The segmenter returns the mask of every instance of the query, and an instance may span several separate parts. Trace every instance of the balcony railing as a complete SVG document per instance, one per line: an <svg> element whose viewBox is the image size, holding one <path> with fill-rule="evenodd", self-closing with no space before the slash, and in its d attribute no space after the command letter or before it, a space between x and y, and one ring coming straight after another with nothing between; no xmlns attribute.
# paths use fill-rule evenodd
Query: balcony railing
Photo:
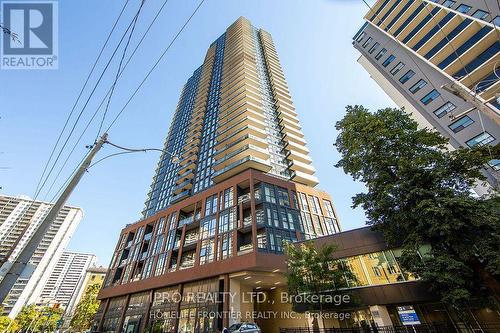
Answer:
<svg viewBox="0 0 500 333"><path fill-rule="evenodd" d="M190 195L190 190L186 190L176 195L172 196L172 200L171 198L172 203L173 203L182 199Z"/></svg>
<svg viewBox="0 0 500 333"><path fill-rule="evenodd" d="M250 216L246 216L248 217L244 217L243 220L243 225L244 227L248 226L252 224L252 217Z"/></svg>
<svg viewBox="0 0 500 333"><path fill-rule="evenodd" d="M243 245L239 247L238 251L238 255L240 255L254 251L253 250L253 244L250 243L250 244Z"/></svg>
<svg viewBox="0 0 500 333"><path fill-rule="evenodd" d="M179 222L178 226L179 228L183 226L184 225L192 223L194 221L194 217L195 216L191 215L190 216L182 218Z"/></svg>
<svg viewBox="0 0 500 333"><path fill-rule="evenodd" d="M195 233L191 234L186 234L185 238L184 245L189 245L197 242L198 240L198 233Z"/></svg>
<svg viewBox="0 0 500 333"><path fill-rule="evenodd" d="M246 202L250 200L250 193L249 193L242 195L238 197L238 203L241 203Z"/></svg>

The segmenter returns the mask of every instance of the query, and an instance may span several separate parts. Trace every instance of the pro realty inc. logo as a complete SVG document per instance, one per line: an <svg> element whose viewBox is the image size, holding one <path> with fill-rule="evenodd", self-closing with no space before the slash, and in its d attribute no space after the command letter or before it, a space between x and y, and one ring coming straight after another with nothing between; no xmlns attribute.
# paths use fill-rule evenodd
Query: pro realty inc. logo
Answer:
<svg viewBox="0 0 500 333"><path fill-rule="evenodd" d="M58 69L58 9L56 1L17 1L1 1L1 7L2 47L0 55L0 69Z"/></svg>

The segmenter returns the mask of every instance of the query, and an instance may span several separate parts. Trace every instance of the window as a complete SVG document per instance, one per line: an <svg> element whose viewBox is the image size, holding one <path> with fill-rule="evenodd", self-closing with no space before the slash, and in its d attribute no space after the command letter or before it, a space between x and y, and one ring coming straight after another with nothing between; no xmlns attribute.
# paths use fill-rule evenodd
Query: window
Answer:
<svg viewBox="0 0 500 333"><path fill-rule="evenodd" d="M403 62L399 62L390 72L392 75L396 75L405 65Z"/></svg>
<svg viewBox="0 0 500 333"><path fill-rule="evenodd" d="M366 47L373 39L374 38L370 37L363 43L362 47L365 48L366 48Z"/></svg>
<svg viewBox="0 0 500 333"><path fill-rule="evenodd" d="M210 218L206 218L202 219L200 228L201 232L201 238L204 239L214 236L215 232L216 221L214 217L208 217Z"/></svg>
<svg viewBox="0 0 500 333"><path fill-rule="evenodd" d="M217 211L217 202L218 198L216 193L215 195L211 196L206 199L205 208L205 216L211 215Z"/></svg>
<svg viewBox="0 0 500 333"><path fill-rule="evenodd" d="M429 104L441 95L440 94L437 90L434 89L424 97L421 100L421 101L424 105L428 105Z"/></svg>
<svg viewBox="0 0 500 333"><path fill-rule="evenodd" d="M493 159L488 162L488 163L494 170L499 171L500 169L500 159Z"/></svg>
<svg viewBox="0 0 500 333"><path fill-rule="evenodd" d="M200 254L200 265L211 262L214 260L214 240L213 238L208 240L204 240L201 245Z"/></svg>
<svg viewBox="0 0 500 333"><path fill-rule="evenodd" d="M456 2L452 0L446 0L443 4L443 6L450 8L454 6Z"/></svg>
<svg viewBox="0 0 500 333"><path fill-rule="evenodd" d="M367 32L362 32L358 37L356 40L358 42L359 42L365 37L366 33Z"/></svg>
<svg viewBox="0 0 500 333"><path fill-rule="evenodd" d="M323 199L323 204L326 209L326 216L333 218L335 218L335 214L334 213L333 207L330 201Z"/></svg>
<svg viewBox="0 0 500 333"><path fill-rule="evenodd" d="M278 187L277 189L278 195L278 201L281 206L285 206L290 207L290 202L288 193L287 189Z"/></svg>
<svg viewBox="0 0 500 333"><path fill-rule="evenodd" d="M309 212L309 206L307 200L307 199L304 193L299 193L300 205L301 210Z"/></svg>
<svg viewBox="0 0 500 333"><path fill-rule="evenodd" d="M394 55L390 55L383 63L382 65L385 67L389 66L388 65L394 61L395 57Z"/></svg>
<svg viewBox="0 0 500 333"><path fill-rule="evenodd" d="M435 109L434 114L439 118L441 118L447 114L455 109L456 107L453 103L449 102L447 102L436 110Z"/></svg>
<svg viewBox="0 0 500 333"><path fill-rule="evenodd" d="M234 229L236 225L236 207L221 212L219 216L218 233L221 234Z"/></svg>
<svg viewBox="0 0 500 333"><path fill-rule="evenodd" d="M224 192L224 209L231 207L233 204L233 189L232 187L227 189Z"/></svg>
<svg viewBox="0 0 500 333"><path fill-rule="evenodd" d="M399 81L403 84L405 83L412 78L415 74L415 72L411 70L410 70L400 78Z"/></svg>
<svg viewBox="0 0 500 333"><path fill-rule="evenodd" d="M492 21L493 25L498 26L496 27L500 26L500 16L496 16L494 20Z"/></svg>
<svg viewBox="0 0 500 333"><path fill-rule="evenodd" d="M473 46L475 44L493 29L488 26L484 26L464 43L445 59L440 63L438 65L439 68L443 69L445 68Z"/></svg>
<svg viewBox="0 0 500 333"><path fill-rule="evenodd" d="M484 20L489 14L488 12L478 9L472 16L479 19L483 19Z"/></svg>
<svg viewBox="0 0 500 333"><path fill-rule="evenodd" d="M422 2L419 6L399 27L392 36L396 37L401 33L403 29L407 27L422 10L424 7L425 9L426 3L424 2Z"/></svg>
<svg viewBox="0 0 500 333"><path fill-rule="evenodd" d="M371 54L377 49L380 44L377 42L369 49L369 53Z"/></svg>
<svg viewBox="0 0 500 333"><path fill-rule="evenodd" d="M474 122L469 116L465 116L463 117L449 125L449 128L455 133L457 133L474 123Z"/></svg>
<svg viewBox="0 0 500 333"><path fill-rule="evenodd" d="M271 185L265 184L264 185L264 189L265 201L273 203L276 203L276 199L274 189Z"/></svg>
<svg viewBox="0 0 500 333"><path fill-rule="evenodd" d="M412 86L412 87L408 90L414 94L427 85L427 82L425 80L421 79L419 81Z"/></svg>
<svg viewBox="0 0 500 333"><path fill-rule="evenodd" d="M458 79L473 72L473 71L492 58L500 51L500 42L496 41L487 49L470 62L463 68L457 72L453 74L454 78Z"/></svg>
<svg viewBox="0 0 500 333"><path fill-rule="evenodd" d="M376 56L375 58L376 60L380 60L381 58L387 51L384 47Z"/></svg>
<svg viewBox="0 0 500 333"><path fill-rule="evenodd" d="M232 243L231 234L225 234L221 236L220 235L221 241L221 245L219 249L219 260L222 260L232 256Z"/></svg>
<svg viewBox="0 0 500 333"><path fill-rule="evenodd" d="M431 50L424 55L425 59L430 59L437 53L447 45L449 45L449 41L456 37L459 34L467 27L471 24L473 20L466 18L457 26L443 38L442 38L440 42L435 45Z"/></svg>
<svg viewBox="0 0 500 333"><path fill-rule="evenodd" d="M319 202L318 197L314 196L313 195L312 200L314 208L314 213L316 214L323 215L322 212L321 207Z"/></svg>
<svg viewBox="0 0 500 333"><path fill-rule="evenodd" d="M477 145L484 145L489 143L495 140L495 139L492 135L487 132L485 132L467 141L466 143L469 147L473 147Z"/></svg>
<svg viewBox="0 0 500 333"><path fill-rule="evenodd" d="M462 5L458 6L456 10L459 12L466 14L468 12L469 12L472 7L464 4L460 4Z"/></svg>

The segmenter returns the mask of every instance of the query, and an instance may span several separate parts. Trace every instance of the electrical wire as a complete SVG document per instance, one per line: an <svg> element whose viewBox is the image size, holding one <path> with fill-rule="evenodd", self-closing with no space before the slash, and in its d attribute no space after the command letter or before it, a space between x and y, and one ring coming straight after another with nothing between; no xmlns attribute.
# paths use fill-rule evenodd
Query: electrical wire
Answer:
<svg viewBox="0 0 500 333"><path fill-rule="evenodd" d="M110 130L126 108L144 84L151 74L156 68L176 40L186 27L202 5L206 0L201 0L198 5L181 28L177 33L169 44L148 72L144 78L136 89L119 112L115 117L108 127L106 131L107 133Z"/></svg>
<svg viewBox="0 0 500 333"><path fill-rule="evenodd" d="M79 113L77 118L74 123L67 137L59 151L54 162L53 162L52 166L49 171L39 190L38 194L45 185L47 181L55 167L71 137L74 132L77 125L86 108L108 68L117 52L121 44L126 36L132 25L136 16L138 17L139 11L134 15L134 19L131 21L126 30L123 34L118 44L115 48L111 56L101 74L98 80L94 86L83 107Z"/></svg>
<svg viewBox="0 0 500 333"><path fill-rule="evenodd" d="M87 76L85 81L69 114L59 135L47 161L44 168L35 190L35 194L37 193L40 185L50 162L58 145L67 126L85 89L107 45L113 33L129 2L129 0L126 0L120 12L113 25L111 30L108 34L106 39L96 59L93 64L92 68Z"/></svg>
<svg viewBox="0 0 500 333"><path fill-rule="evenodd" d="M154 18L151 22L148 27L142 35L138 43L128 58L125 64L122 69L118 74L118 78L120 78L137 51L149 32L156 21L162 12L169 0L165 0L157 11ZM78 139L74 144L70 152L62 166L60 168L58 175L60 175L67 163L69 159L73 153L80 142L83 136L88 129L93 120L104 104L112 90L112 85L108 90L106 94L102 99L98 107L97 108ZM57 180L58 176L56 176L51 185L51 189Z"/></svg>
<svg viewBox="0 0 500 333"><path fill-rule="evenodd" d="M108 132L128 105L157 66L177 39L187 26L199 9L205 0L202 0L195 9L180 29L152 67L123 107L118 114L117 114L108 128L105 132ZM140 41L128 59L118 77L119 78L136 52L139 46L142 42L168 1L166 0L158 11L155 17L142 37ZM110 88L91 118L77 142L79 142L83 135L102 106L111 90ZM72 175L70 175L65 182L59 189L54 196L54 199L60 191L61 192L67 182L71 179ZM167 152L164 150L153 148L149 148L146 150L154 150L164 152ZM118 148L123 149L127 149L127 148L115 145ZM177 156L167 151L171 155L177 157ZM140 149L137 151L145 151ZM75 147L73 147L72 152L73 152ZM77 168L72 173L76 172ZM68 155L67 161L69 159Z"/></svg>
<svg viewBox="0 0 500 333"><path fill-rule="evenodd" d="M131 39L136 27L137 20L145 2L145 0L141 0L141 4L138 11L138 15L135 16L132 27L129 34L128 39L124 48L114 80L111 89L107 102L99 127L95 141L96 143L99 136L108 111L113 94L122 68L124 58L125 58Z"/></svg>
<svg viewBox="0 0 500 333"><path fill-rule="evenodd" d="M51 172L45 176L45 174L55 152L66 129L80 99L102 55L124 12L130 0L126 0L120 11L120 12L107 36L106 40L101 48L97 57L93 64L92 68L87 76L83 85L63 126L54 145L37 184L33 197L28 207L20 217L20 218L24 218L25 215L34 204L38 197ZM16 245L21 240L22 235L26 230L28 226L26 226L20 236L15 241ZM14 247L6 253L5 257L8 258L12 254ZM57 157L51 169L52 170L57 162L58 158ZM46 177L44 181L44 176Z"/></svg>
<svg viewBox="0 0 500 333"><path fill-rule="evenodd" d="M465 71L466 73L466 78L467 76L470 81L471 86L472 85L474 84L466 66L462 61L462 60L456 49L451 42L448 36L443 30L439 22L436 21L435 16L431 12L427 6L424 7L428 10L427 11L431 17L432 21L435 23L439 30L446 40L448 44L452 48L453 52L456 56L460 64Z"/></svg>

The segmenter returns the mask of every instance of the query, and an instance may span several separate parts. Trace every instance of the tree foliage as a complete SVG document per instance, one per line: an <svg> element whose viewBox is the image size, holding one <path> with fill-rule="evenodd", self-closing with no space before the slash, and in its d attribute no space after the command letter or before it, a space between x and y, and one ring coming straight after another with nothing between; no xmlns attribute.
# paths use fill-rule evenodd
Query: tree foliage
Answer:
<svg viewBox="0 0 500 333"><path fill-rule="evenodd" d="M0 332L11 333L11 332L15 332L19 330L19 326L17 322L16 321L9 318L8 316L4 315L0 315ZM3 306L0 306L0 314L4 314L4 310Z"/></svg>
<svg viewBox="0 0 500 333"><path fill-rule="evenodd" d="M76 330L80 331L85 330L90 328L94 317L99 307L100 302L97 298L97 295L100 289L101 285L97 283L88 286L82 299L78 304L73 317L71 321L71 327Z"/></svg>
<svg viewBox="0 0 500 333"><path fill-rule="evenodd" d="M448 141L434 130L419 129L416 122L403 110L387 108L371 113L362 106L347 106L345 117L335 125L340 133L335 144L342 157L336 166L343 168L344 172L365 184L368 191L353 196L353 207L362 207L366 213L369 225L382 232L390 245L403 247L402 264L404 268L428 282L434 292L441 296L442 301L457 307L465 306L472 296L484 296L488 285L490 294L497 288L500 274L500 239L499 200L496 195L488 199L476 197L470 189L485 177L480 173L489 160L500 156L498 147L476 147L469 149L450 150L447 145ZM425 244L431 245L430 253L421 258L416 249Z"/></svg>
<svg viewBox="0 0 500 333"><path fill-rule="evenodd" d="M354 275L342 265L332 258L338 246L331 244L324 245L319 248L315 246L314 242L307 242L296 245L288 242L285 246L285 252L287 256L287 274L286 274L289 293L293 295L305 294L320 295L329 292L336 292L340 289L348 286L348 280L355 280ZM317 309L321 310L323 306L320 301ZM307 310L314 309L314 306L310 306Z"/></svg>
<svg viewBox="0 0 500 333"><path fill-rule="evenodd" d="M20 312L16 317L15 321L18 326L18 330L21 332L53 332L57 327L57 323L61 318L63 310L59 308L49 307L39 307L33 304L22 307Z"/></svg>

